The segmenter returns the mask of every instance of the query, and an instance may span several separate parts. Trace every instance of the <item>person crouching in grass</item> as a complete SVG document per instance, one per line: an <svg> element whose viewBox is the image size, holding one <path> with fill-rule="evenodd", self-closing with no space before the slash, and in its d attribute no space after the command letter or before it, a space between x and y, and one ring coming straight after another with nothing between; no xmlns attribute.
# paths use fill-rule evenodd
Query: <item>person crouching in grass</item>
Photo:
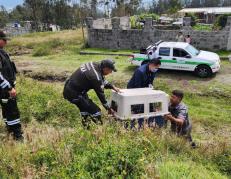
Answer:
<svg viewBox="0 0 231 179"><path fill-rule="evenodd" d="M182 91L178 90L173 90L172 93L170 100L169 109L169 114L168 114L164 116L165 120L167 120L171 122L171 131L175 133L180 136L184 136L190 143L193 148L197 147L196 146L196 145L193 141L191 135L192 125L188 115L188 107L182 102L184 95L184 94Z"/></svg>

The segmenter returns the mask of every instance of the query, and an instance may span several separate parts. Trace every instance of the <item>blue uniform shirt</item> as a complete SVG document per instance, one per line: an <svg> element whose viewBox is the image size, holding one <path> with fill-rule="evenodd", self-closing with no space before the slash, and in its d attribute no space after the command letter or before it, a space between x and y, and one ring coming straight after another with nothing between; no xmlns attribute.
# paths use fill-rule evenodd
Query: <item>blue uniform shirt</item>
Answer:
<svg viewBox="0 0 231 179"><path fill-rule="evenodd" d="M140 66L134 73L132 77L128 83L127 87L128 89L131 88L142 88L149 87L150 83L152 86L156 73L158 72L150 72L149 67L148 69L148 64L143 64L145 65Z"/></svg>

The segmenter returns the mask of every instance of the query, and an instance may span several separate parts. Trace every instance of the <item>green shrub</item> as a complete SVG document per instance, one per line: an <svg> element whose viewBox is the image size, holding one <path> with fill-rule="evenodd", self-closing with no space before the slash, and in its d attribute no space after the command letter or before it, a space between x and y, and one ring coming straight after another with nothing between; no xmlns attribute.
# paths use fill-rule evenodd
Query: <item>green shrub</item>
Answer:
<svg viewBox="0 0 231 179"><path fill-rule="evenodd" d="M146 20L144 19L150 17L154 20L158 20L159 19L159 15L155 14L156 13L152 13L150 14L142 14L138 16L140 20Z"/></svg>
<svg viewBox="0 0 231 179"><path fill-rule="evenodd" d="M196 22L197 18L195 14L193 13L187 13L187 17L191 17L191 25L192 27L196 25Z"/></svg>
<svg viewBox="0 0 231 179"><path fill-rule="evenodd" d="M207 178L222 179L222 178L226 179L227 178L223 175L222 175L211 167L206 167L202 165L199 165L193 162L187 163L189 162L186 162L180 161L176 159L175 161L170 161L164 162L158 167L160 171L160 178L174 178L172 179L179 178L193 178L202 179Z"/></svg>
<svg viewBox="0 0 231 179"><path fill-rule="evenodd" d="M194 31L195 30L202 31L212 31L212 26L211 25L207 25L197 24L193 26Z"/></svg>
<svg viewBox="0 0 231 179"><path fill-rule="evenodd" d="M19 107L21 111L22 115L22 121L25 122L30 122L32 118L34 118L38 121L54 122L55 124L58 119L58 124L62 125L70 122L71 121L75 121L78 116L78 112L77 107L76 109L74 105L69 104L63 97L61 92L56 91L52 86L48 85L42 85L38 82L20 77L19 80L19 96L18 94Z"/></svg>
<svg viewBox="0 0 231 179"><path fill-rule="evenodd" d="M153 14L143 14L136 16L131 16L130 19L131 28L134 29L141 29L142 27L140 23L140 21L144 21L147 17L148 19L148 17L153 19L154 20L158 20L159 18L160 17L156 14L152 13Z"/></svg>
<svg viewBox="0 0 231 179"><path fill-rule="evenodd" d="M51 51L57 48L62 47L63 47L63 43L64 44L61 40L57 39L53 39L53 40L46 42L45 42L41 44L37 45L33 51L33 56L37 57L42 56L46 56L51 54L53 52Z"/></svg>
<svg viewBox="0 0 231 179"><path fill-rule="evenodd" d="M226 25L228 16L231 16L231 14L222 14L224 15L219 15L216 19L215 24L214 22L214 27L212 28L217 29L221 29L225 27Z"/></svg>
<svg viewBox="0 0 231 179"><path fill-rule="evenodd" d="M220 154L216 154L213 158L214 163L217 165L221 172L223 172L230 176L231 176L231 152L229 151L225 151Z"/></svg>
<svg viewBox="0 0 231 179"><path fill-rule="evenodd" d="M45 56L50 55L50 50L52 49L47 48L49 47L45 45L41 45L37 47L36 47L33 52L33 56L36 57Z"/></svg>

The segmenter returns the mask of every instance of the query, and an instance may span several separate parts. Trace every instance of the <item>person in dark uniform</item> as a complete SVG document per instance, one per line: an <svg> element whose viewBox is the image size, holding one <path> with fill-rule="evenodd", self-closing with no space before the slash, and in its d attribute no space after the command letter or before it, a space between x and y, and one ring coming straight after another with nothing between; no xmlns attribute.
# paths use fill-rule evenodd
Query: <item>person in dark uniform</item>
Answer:
<svg viewBox="0 0 231 179"><path fill-rule="evenodd" d="M161 65L161 61L157 58L151 59L148 63L141 66L135 71L132 77L128 83L127 87L128 89L135 88L153 88L153 82L156 76L158 70ZM139 118L138 120L139 130L142 126L143 127L144 120L143 118ZM148 124L150 127L153 123L155 119L152 117L151 116L148 120ZM135 125L135 121L134 119L131 123L131 127L132 129ZM137 109L137 112L139 112L139 109ZM158 117L157 118L158 120Z"/></svg>
<svg viewBox="0 0 231 179"><path fill-rule="evenodd" d="M121 90L105 80L105 76L106 76L112 73L112 71L116 72L115 63L113 60L107 59L108 60L103 60L99 63L95 62L91 62L84 64L72 74L70 78L66 81L63 93L65 99L74 104L79 108L82 118L82 122L83 126L89 128L89 123L90 125L91 120L96 123L102 124L101 115L101 111L99 107L88 97L87 92L92 89L96 92L97 95L104 107L108 112L110 114L114 115L114 112L107 102L104 92L104 88L107 89L112 89L117 92Z"/></svg>
<svg viewBox="0 0 231 179"><path fill-rule="evenodd" d="M132 77L129 81L127 87L128 89L135 88L148 88L148 87L152 88L153 86L153 82L157 73L158 69L161 65L161 61L158 59L153 59L148 62L148 63L143 65L138 68L137 68Z"/></svg>
<svg viewBox="0 0 231 179"><path fill-rule="evenodd" d="M190 142L192 147L195 147L196 145L193 141L191 135L192 125L188 115L188 108L182 101L184 95L182 91L178 90L173 90L172 93L170 100L169 111L170 113L164 116L167 121L168 119L171 123L171 131L175 133L180 136L185 136L186 139Z"/></svg>
<svg viewBox="0 0 231 179"><path fill-rule="evenodd" d="M0 102L2 109L2 116L6 124L8 132L13 134L14 139L19 140L23 140L22 132L21 128L20 119L20 113L17 105L15 83L16 85L16 69L15 65L10 59L9 55L3 49L7 44L8 39L6 35L3 31L0 31L0 98Z"/></svg>

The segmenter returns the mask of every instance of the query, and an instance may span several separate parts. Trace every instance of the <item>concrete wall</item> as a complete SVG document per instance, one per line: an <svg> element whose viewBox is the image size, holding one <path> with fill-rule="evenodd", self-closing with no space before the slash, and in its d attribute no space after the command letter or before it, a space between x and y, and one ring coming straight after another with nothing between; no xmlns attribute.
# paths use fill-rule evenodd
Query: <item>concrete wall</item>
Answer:
<svg viewBox="0 0 231 179"><path fill-rule="evenodd" d="M93 22L93 18L87 18L88 34L88 43L90 47L100 48L121 49L139 49L142 47L146 47L152 43L154 43L160 40L169 41L176 41L176 36L179 30L162 30L154 28L152 24L152 19L146 19L145 25L143 29L131 29L123 30L120 25L120 18L112 18L112 29L97 29L92 26ZM190 28L192 27L183 27L182 31L184 35L191 35L192 39L192 44L197 47L201 49L216 50L231 50L231 17L228 18L227 26L223 30L214 32L200 31L195 31Z"/></svg>
<svg viewBox="0 0 231 179"><path fill-rule="evenodd" d="M112 19L100 18L102 19L98 19L93 21L93 25L92 28L97 29L112 29ZM119 18L120 26L119 24L120 28L121 29L130 29L130 18L128 17L121 17Z"/></svg>

